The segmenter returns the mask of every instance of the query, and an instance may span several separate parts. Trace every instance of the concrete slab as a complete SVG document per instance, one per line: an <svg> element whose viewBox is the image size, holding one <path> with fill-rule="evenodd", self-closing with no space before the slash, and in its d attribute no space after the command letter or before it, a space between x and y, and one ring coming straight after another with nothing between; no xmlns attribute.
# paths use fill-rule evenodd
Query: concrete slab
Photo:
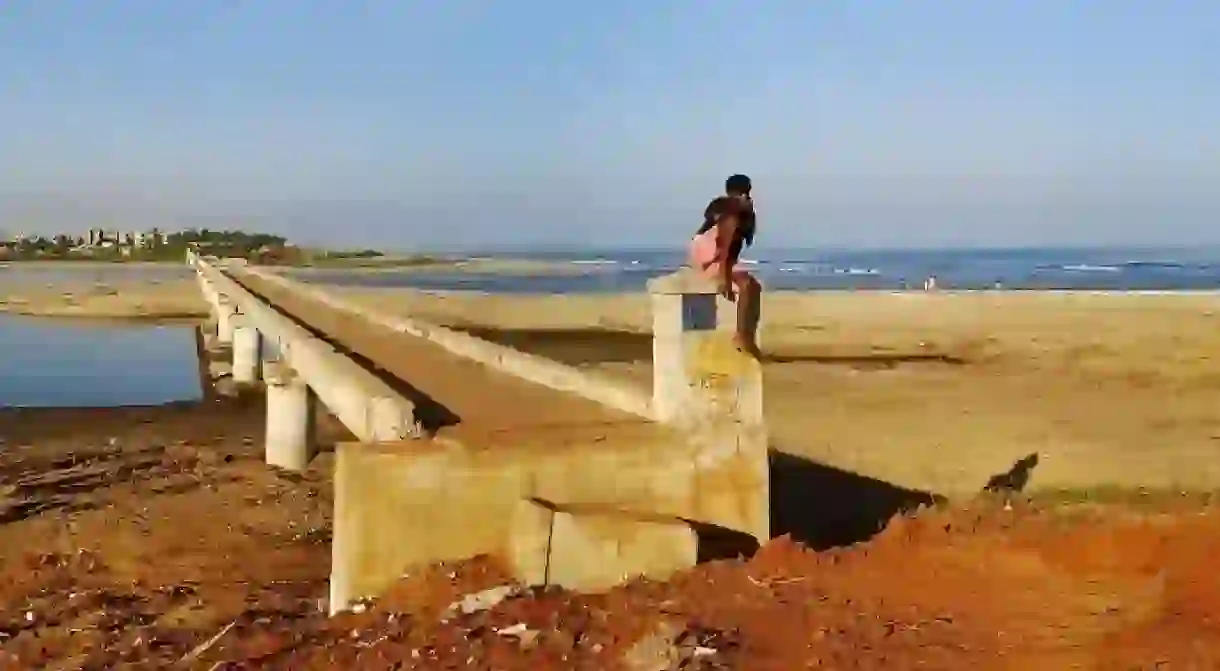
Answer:
<svg viewBox="0 0 1220 671"><path fill-rule="evenodd" d="M474 449L496 449L501 434L509 432L519 435L533 432L547 441L557 436L578 440L637 441L643 436L665 433L665 429L634 413L612 408L575 394L559 391L450 352L434 342L364 320L309 296L295 287L247 273L236 274L242 284L272 302L280 311L325 337L329 342L384 374L384 379L395 381L396 389L415 403L426 428Z"/></svg>
<svg viewBox="0 0 1220 671"><path fill-rule="evenodd" d="M676 572L694 566L699 556L699 535L693 526L685 520L605 506L559 506L538 500L523 500L515 506L511 524L509 561L524 582L533 585L556 585L579 591L602 591L636 578L666 579Z"/></svg>
<svg viewBox="0 0 1220 671"><path fill-rule="evenodd" d="M699 445L671 435L670 440L609 448L603 443L568 444L564 450L543 450L533 446L504 446L495 450L474 450L428 441L372 445L347 442L336 447L334 532L332 550L332 602L337 609L359 597L376 595L413 567L482 554L519 557L534 540L516 537L510 521L525 498L559 502L566 510L633 511L634 519L680 520L755 538L769 528L765 445L759 459L735 443L725 446ZM630 565L626 556L619 564Z"/></svg>

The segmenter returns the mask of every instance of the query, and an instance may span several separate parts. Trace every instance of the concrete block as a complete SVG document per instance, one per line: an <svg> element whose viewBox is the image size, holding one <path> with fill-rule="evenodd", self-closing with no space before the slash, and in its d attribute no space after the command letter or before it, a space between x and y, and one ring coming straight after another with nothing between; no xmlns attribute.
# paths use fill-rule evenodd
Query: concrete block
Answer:
<svg viewBox="0 0 1220 671"><path fill-rule="evenodd" d="M695 453L692 469L695 495L690 518L751 534L763 543L770 536L768 444L763 404L762 370L758 361L736 349L731 336L736 327L735 312L717 308L714 284L688 269L652 280L649 284L654 315L654 411L658 419L686 431Z"/></svg>
<svg viewBox="0 0 1220 671"><path fill-rule="evenodd" d="M602 591L635 578L642 577L662 580L697 563L699 551L699 535L689 523L677 518L639 514L606 506L587 505L557 506L533 499L517 503L512 519L510 562L522 580L534 585L557 585L580 591Z"/></svg>
<svg viewBox="0 0 1220 671"><path fill-rule="evenodd" d="M305 470L316 452L316 399L304 380L295 375L289 367L280 362L265 364L266 394L265 458L266 464L296 471Z"/></svg>
<svg viewBox="0 0 1220 671"><path fill-rule="evenodd" d="M509 536L505 551L505 561L519 581L530 586L548 585L548 567L551 551L552 530L555 513L554 509L532 499L519 499L514 506L511 515Z"/></svg>
<svg viewBox="0 0 1220 671"><path fill-rule="evenodd" d="M508 471L478 473L471 470L467 460L447 453L450 448L432 441L376 445L340 444L336 455L330 612L342 611L356 598L378 594L412 568L440 561L459 560L486 553L501 553L507 542L508 519L514 502L520 499L523 484Z"/></svg>
<svg viewBox="0 0 1220 671"><path fill-rule="evenodd" d="M232 342L233 370L233 379L240 384L253 384L258 382L261 376L261 336L258 330L242 315L235 315L231 317L233 321Z"/></svg>
<svg viewBox="0 0 1220 671"><path fill-rule="evenodd" d="M250 268L244 271L263 279L299 291L324 304L393 330L426 339L456 355L473 360L498 370L550 388L571 393L638 416L653 418L649 395L640 393L635 387L592 372L583 370L421 320L383 314L351 303L319 288L290 280L278 274Z"/></svg>
<svg viewBox="0 0 1220 671"><path fill-rule="evenodd" d="M601 591L638 577L664 579L681 570L694 566L698 558L698 535L690 525L678 519L641 520L621 515L555 511L553 519L548 576L549 583L580 591Z"/></svg>
<svg viewBox="0 0 1220 671"><path fill-rule="evenodd" d="M735 432L713 430L701 436L693 436L692 440L697 446L695 462L692 472L695 498L689 518L727 529L748 533L761 543L770 539L770 473L766 429L760 426L748 427L743 426Z"/></svg>
<svg viewBox="0 0 1220 671"><path fill-rule="evenodd" d="M564 510L623 516L622 510L647 511L633 516L651 521L679 519L727 534L765 540L769 530L766 449L749 442L711 445L673 435L671 442L610 449L597 441L550 450L504 445L494 450L471 450L430 440L376 444L341 444L336 448L334 529L332 543L332 604L336 612L356 598L378 594L413 567L485 554L504 556L515 565L524 580L542 581L550 561L538 558L551 535L549 514L521 502L528 499L563 502ZM634 569L654 576L653 563L674 561L673 539L652 527L644 527L666 539L635 543L625 531L618 532L623 554L608 573L591 573L560 563L573 585L591 585ZM575 547L608 546L604 528L594 524L573 541ZM640 550L654 541L668 550Z"/></svg>
<svg viewBox="0 0 1220 671"><path fill-rule="evenodd" d="M227 345L233 343L234 327L234 318L237 312L236 304L223 295L221 295L218 300L216 305L217 309L216 313L217 325L217 338L220 343Z"/></svg>

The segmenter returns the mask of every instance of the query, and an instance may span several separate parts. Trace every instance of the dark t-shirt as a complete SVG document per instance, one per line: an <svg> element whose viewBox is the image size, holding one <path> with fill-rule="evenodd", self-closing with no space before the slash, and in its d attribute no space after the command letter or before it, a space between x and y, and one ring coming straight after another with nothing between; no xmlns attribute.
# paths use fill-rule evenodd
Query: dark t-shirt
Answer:
<svg viewBox="0 0 1220 671"><path fill-rule="evenodd" d="M730 241L728 252L729 258L736 259L744 247L752 244L755 230L755 213L751 203L732 196L721 196L712 200L705 209L705 220L698 232L703 233L715 226L728 215L734 215L738 218L739 224L734 239Z"/></svg>

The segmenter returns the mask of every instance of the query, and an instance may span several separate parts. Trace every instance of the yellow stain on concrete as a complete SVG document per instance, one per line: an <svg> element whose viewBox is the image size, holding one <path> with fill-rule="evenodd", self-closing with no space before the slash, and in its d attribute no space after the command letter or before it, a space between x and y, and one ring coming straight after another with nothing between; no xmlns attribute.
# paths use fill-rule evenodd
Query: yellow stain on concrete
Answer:
<svg viewBox="0 0 1220 671"><path fill-rule="evenodd" d="M696 337L691 337L693 341L688 349L685 363L688 375L693 379L711 382L721 379L732 378L740 378L759 372L759 362L753 357L739 350L733 341L731 333L710 332Z"/></svg>

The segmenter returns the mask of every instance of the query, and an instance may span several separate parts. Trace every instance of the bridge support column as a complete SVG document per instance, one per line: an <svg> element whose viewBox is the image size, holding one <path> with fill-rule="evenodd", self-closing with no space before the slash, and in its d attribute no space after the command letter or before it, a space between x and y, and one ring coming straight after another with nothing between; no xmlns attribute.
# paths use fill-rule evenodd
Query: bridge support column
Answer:
<svg viewBox="0 0 1220 671"><path fill-rule="evenodd" d="M236 313L236 306L224 296L220 294L216 306L217 340L220 344L229 345L233 343Z"/></svg>
<svg viewBox="0 0 1220 671"><path fill-rule="evenodd" d="M751 534L761 543L769 539L770 522L768 441L763 409L761 365L756 359L735 349L732 336L737 327L735 305L719 297L713 283L688 268L648 282L654 318L653 331L654 380L653 409L657 420L678 427L689 436L696 450L696 520Z"/></svg>
<svg viewBox="0 0 1220 671"><path fill-rule="evenodd" d="M316 398L305 382L286 364L278 361L265 363L264 376L266 384L266 408L265 458L266 464L300 472L306 469L315 452L315 426Z"/></svg>
<svg viewBox="0 0 1220 671"><path fill-rule="evenodd" d="M253 325L248 323L241 315L234 315L229 318L232 323L232 343L233 363L232 374L234 382L241 384L252 384L257 382L259 378L261 359L261 335Z"/></svg>

